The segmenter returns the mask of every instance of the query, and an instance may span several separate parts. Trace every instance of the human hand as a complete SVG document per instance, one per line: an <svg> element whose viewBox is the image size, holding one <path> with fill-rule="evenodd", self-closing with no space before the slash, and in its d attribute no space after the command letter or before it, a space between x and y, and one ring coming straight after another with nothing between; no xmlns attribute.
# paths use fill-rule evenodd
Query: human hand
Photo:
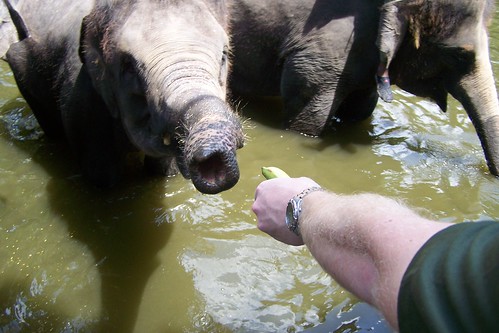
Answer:
<svg viewBox="0 0 499 333"><path fill-rule="evenodd" d="M302 238L289 230L285 222L286 208L289 200L307 188L314 186L320 186L310 178L302 177L300 178L277 178L265 181L258 185L255 192L255 200L252 206L252 210L256 214L258 223L257 224L258 229L268 234L277 240L287 244L296 246L304 244Z"/></svg>

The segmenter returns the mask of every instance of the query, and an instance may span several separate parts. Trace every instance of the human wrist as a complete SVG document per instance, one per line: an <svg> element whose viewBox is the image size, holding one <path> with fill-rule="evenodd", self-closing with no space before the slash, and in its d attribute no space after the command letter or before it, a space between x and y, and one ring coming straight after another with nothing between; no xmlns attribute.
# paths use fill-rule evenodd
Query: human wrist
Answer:
<svg viewBox="0 0 499 333"><path fill-rule="evenodd" d="M320 186L317 185L306 188L296 195L289 200L286 208L286 212L285 221L287 228L297 236L301 237L299 221L301 216L303 202L306 197L315 192L324 191Z"/></svg>
<svg viewBox="0 0 499 333"><path fill-rule="evenodd" d="M303 200L302 207L302 211L298 222L300 227L300 232L303 238L304 233L308 233L314 230L314 224L318 223L322 218L323 214L329 214L325 210L329 210L331 204L339 195L335 194L324 189L321 191L315 191L307 195Z"/></svg>

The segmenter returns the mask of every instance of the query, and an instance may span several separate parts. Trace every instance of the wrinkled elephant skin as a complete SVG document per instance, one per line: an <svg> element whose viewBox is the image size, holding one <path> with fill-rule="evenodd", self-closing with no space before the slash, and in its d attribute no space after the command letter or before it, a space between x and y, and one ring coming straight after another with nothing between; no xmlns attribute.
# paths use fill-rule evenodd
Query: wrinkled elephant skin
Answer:
<svg viewBox="0 0 499 333"><path fill-rule="evenodd" d="M224 1L206 0L172 1L130 1L54 0L26 1L19 2L17 9L27 30L27 37L10 46L6 56L21 91L48 137L66 137L81 165L83 174L99 186L111 186L118 182L123 172L126 154L132 151L143 151L148 168L172 175L179 169L186 178L190 178L200 192L212 194L227 190L236 184L240 176L235 151L243 146L243 135L240 119L226 102L227 58L229 38L226 6Z"/></svg>
<svg viewBox="0 0 499 333"><path fill-rule="evenodd" d="M337 123L363 120L371 115L377 103L378 97L374 78L379 60L376 44L380 7L384 1L376 0L275 0L270 3L257 0L234 0L231 13L233 68L228 82L234 94L246 96L281 95L284 105L285 127L310 135L318 136L335 127ZM416 95L433 99L445 112L449 93L462 104L474 125L481 141L491 174L499 175L499 105L488 50L487 25L494 10L494 0L456 1L437 0L431 1L407 0L398 3L405 6L398 11L410 22L408 31L390 67L391 82Z"/></svg>

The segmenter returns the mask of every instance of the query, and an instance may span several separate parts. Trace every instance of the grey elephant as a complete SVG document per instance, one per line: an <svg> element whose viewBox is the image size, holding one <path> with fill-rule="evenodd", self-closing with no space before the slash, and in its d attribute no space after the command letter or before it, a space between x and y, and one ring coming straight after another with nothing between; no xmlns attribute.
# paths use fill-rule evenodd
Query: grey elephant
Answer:
<svg viewBox="0 0 499 333"><path fill-rule="evenodd" d="M372 114L378 99L374 77L380 59L376 45L380 7L386 1L378 0L277 0L271 1L249 0L233 0L231 14L233 67L229 79L229 86L234 94L246 96L282 95L284 108L285 127L317 137L330 129L338 122L346 123L366 119ZM409 28L390 67L390 81L403 89L418 96L429 98L436 102L444 112L447 107L447 95L450 94L462 104L474 125L481 142L490 171L494 175L499 175L499 104L489 57L487 27L494 9L494 0L398 0L401 12L408 23Z"/></svg>
<svg viewBox="0 0 499 333"><path fill-rule="evenodd" d="M144 164L151 169L170 175L180 169L184 177L189 178L200 192L211 194L227 190L236 184L240 176L235 151L243 146L243 133L240 119L226 101L226 85L228 66L227 55L229 42L226 2L218 0L194 0L178 1L58 0L20 1L15 9L5 0L17 29L19 42L11 44L6 56L19 88L48 137L67 139L81 166L83 174L99 186L112 186L118 182L123 172L126 156L129 152L138 151L145 153Z"/></svg>

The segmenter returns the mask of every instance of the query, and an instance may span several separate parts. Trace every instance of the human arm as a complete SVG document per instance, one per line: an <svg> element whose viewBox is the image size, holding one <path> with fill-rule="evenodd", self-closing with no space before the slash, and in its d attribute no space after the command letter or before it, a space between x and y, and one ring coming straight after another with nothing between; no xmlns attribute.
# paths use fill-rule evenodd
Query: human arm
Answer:
<svg viewBox="0 0 499 333"><path fill-rule="evenodd" d="M432 221L422 217L396 201L375 194L363 194L348 196L338 195L331 192L317 191L309 194L303 199L302 212L299 221L301 237L297 236L288 230L284 222L286 205L289 199L309 187L318 185L309 178L280 178L263 182L257 187L253 208L258 220L258 228L275 238L290 245L306 245L322 267L328 273L342 286L361 299L377 307L384 315L393 327L397 328L397 297L401 281L405 271L417 251L430 237L451 224Z"/></svg>

